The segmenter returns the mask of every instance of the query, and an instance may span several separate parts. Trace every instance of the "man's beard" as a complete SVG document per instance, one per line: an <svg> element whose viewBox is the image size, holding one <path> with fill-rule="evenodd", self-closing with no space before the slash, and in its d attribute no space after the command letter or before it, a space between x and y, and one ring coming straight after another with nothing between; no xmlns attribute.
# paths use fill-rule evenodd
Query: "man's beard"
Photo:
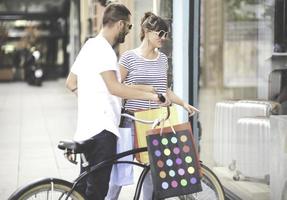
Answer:
<svg viewBox="0 0 287 200"><path fill-rule="evenodd" d="M124 43L125 42L126 32L122 31L124 32L120 32L116 40L115 45L115 46L121 43Z"/></svg>

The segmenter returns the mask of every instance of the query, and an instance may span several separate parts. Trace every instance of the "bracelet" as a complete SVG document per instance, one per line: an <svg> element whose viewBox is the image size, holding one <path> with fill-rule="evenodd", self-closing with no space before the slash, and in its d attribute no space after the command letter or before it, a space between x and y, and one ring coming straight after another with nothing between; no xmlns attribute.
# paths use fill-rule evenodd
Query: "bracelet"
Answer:
<svg viewBox="0 0 287 200"><path fill-rule="evenodd" d="M73 89L70 91L74 92L78 89L77 87Z"/></svg>

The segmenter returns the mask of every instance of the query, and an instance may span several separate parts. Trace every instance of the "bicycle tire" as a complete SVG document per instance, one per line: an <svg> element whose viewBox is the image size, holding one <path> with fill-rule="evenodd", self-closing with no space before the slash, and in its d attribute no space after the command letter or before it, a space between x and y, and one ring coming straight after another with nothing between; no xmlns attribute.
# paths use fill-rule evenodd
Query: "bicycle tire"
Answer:
<svg viewBox="0 0 287 200"><path fill-rule="evenodd" d="M202 176L201 180L202 188L203 190L200 192L192 194L175 197L165 199L167 200L225 200L225 194L222 185L216 175L206 166L202 164L201 165Z"/></svg>
<svg viewBox="0 0 287 200"><path fill-rule="evenodd" d="M52 199L56 200L64 200L66 199L66 195L71 189L73 185L73 184L67 181L61 179L51 178L46 178L31 183L15 191L8 199L9 200L48 200ZM79 192L75 190L74 190L69 197L68 200L85 200L84 195L83 195ZM53 198L50 198L52 194Z"/></svg>

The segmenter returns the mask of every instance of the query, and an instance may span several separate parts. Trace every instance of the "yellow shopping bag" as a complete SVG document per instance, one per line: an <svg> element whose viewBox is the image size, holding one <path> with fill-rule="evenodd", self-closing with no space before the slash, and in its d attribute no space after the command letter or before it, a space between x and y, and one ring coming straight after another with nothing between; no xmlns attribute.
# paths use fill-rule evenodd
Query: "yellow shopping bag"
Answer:
<svg viewBox="0 0 287 200"><path fill-rule="evenodd" d="M135 122L135 133L136 131L135 138L135 146L139 148L142 147L147 147L146 134L147 130L151 130L151 125L149 124L144 124L139 122ZM136 118L140 119L149 120L154 120L156 119L165 117L167 112L167 108L165 107L160 107L162 108L155 109L151 109L142 111L138 111L134 113ZM165 127L172 125L175 125L180 123L178 118L178 114L175 106L171 106L170 109L170 115L169 120L166 120L163 125ZM139 162L144 163L148 163L149 161L148 153L147 152L143 152L136 155L136 158Z"/></svg>

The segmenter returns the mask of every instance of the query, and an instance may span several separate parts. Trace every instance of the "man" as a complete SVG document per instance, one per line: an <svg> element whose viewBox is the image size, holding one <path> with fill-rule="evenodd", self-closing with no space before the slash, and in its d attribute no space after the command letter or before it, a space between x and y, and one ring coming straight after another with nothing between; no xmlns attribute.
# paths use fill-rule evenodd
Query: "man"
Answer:
<svg viewBox="0 0 287 200"><path fill-rule="evenodd" d="M128 99L141 99L155 101L159 101L158 95L153 92L153 88L148 86L141 86L141 90L126 86L120 83L120 74L116 55L112 47L124 42L126 36L131 28L130 19L130 12L123 4L111 4L104 10L103 21L103 27L98 36L90 39L85 43L75 61L66 82L67 89L77 93L78 99L78 118L77 129L73 140L80 141L88 140L93 142L89 146L89 150L85 154L90 164L94 165L110 157L116 153L116 140L119 135L118 128L120 118L121 104L121 98ZM107 193L112 165L111 167L104 168L101 172L93 174L86 179L79 187L86 195L88 200L103 200Z"/></svg>

